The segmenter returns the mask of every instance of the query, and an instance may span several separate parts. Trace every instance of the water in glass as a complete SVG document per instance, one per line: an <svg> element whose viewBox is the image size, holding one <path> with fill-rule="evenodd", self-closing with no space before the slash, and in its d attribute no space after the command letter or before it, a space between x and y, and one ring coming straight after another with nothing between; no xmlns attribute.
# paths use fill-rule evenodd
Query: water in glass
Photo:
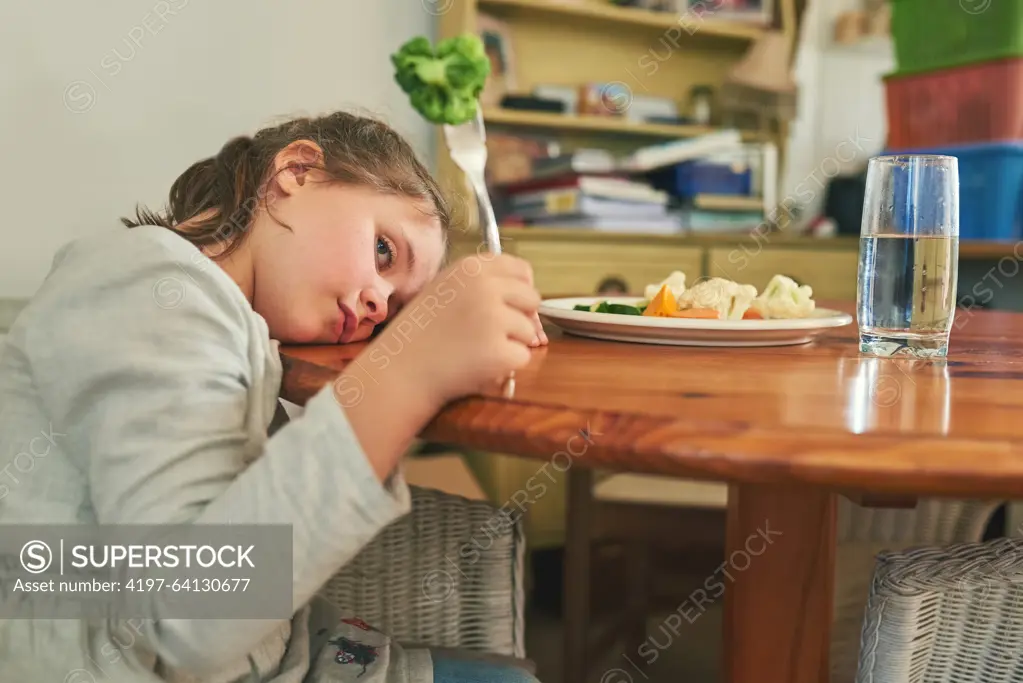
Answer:
<svg viewBox="0 0 1023 683"><path fill-rule="evenodd" d="M861 238L858 291L858 313L863 351L886 356L910 346L919 355L945 356L954 316L957 280L958 238L942 236L875 235Z"/></svg>

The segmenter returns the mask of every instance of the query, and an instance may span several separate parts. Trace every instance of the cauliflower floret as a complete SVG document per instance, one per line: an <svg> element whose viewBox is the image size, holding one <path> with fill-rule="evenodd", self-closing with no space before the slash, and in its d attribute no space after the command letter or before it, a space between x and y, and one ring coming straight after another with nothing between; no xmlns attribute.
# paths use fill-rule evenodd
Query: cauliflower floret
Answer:
<svg viewBox="0 0 1023 683"><path fill-rule="evenodd" d="M761 294L752 302L752 308L758 312L766 319L781 319L804 318L809 317L815 309L815 303L812 298L813 293L811 287L804 285L800 286L790 278L780 274L774 276Z"/></svg>
<svg viewBox="0 0 1023 683"><path fill-rule="evenodd" d="M663 286L667 285L674 298L677 299L685 292L686 288L685 284L686 278L685 274L679 271L673 271L662 283L646 285L644 297L647 301L651 301L657 294Z"/></svg>
<svg viewBox="0 0 1023 683"><path fill-rule="evenodd" d="M741 320L757 295L757 289L751 285L744 285L722 278L711 278L695 284L679 297L678 302L680 309L699 308L706 308L718 310L721 319L728 320Z"/></svg>

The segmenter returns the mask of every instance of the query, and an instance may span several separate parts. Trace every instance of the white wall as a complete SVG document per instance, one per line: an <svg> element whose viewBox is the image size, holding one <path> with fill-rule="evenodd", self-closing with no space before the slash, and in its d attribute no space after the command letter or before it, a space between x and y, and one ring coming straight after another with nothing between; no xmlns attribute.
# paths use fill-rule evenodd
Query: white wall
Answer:
<svg viewBox="0 0 1023 683"><path fill-rule="evenodd" d="M355 107L382 115L409 139L425 158L432 160L433 139L429 127L415 115L393 79L388 55L407 38L420 33L433 37L435 21L421 0L105 0L98 2L0 0L0 185L4 198L0 229L0 298L30 297L44 278L55 250L65 242L93 231L112 228L140 202L161 206L174 178L194 161L213 154L233 135L250 132L277 117Z"/></svg>
<svg viewBox="0 0 1023 683"><path fill-rule="evenodd" d="M794 77L800 89L797 121L793 123L789 148L790 160L785 171L782 196L792 196L797 200L807 199L810 207L807 218L812 218L823 205L824 194L821 185L836 174L853 172L865 166L868 159L883 150L887 128L886 109L882 76L894 70L895 64L890 38L855 47L842 47L833 42L833 23L842 12L860 8L862 0L810 0L794 70ZM856 139L860 144L855 150L851 144L841 143Z"/></svg>

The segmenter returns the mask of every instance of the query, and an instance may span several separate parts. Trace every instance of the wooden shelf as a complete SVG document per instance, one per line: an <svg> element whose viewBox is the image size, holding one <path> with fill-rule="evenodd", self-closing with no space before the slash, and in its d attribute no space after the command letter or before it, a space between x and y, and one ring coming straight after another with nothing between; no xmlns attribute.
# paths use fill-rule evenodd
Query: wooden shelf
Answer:
<svg viewBox="0 0 1023 683"><path fill-rule="evenodd" d="M513 11L552 14L582 20L597 21L617 26L628 25L665 31L673 27L682 29L695 35L708 36L751 41L761 36L764 30L762 26L735 21L728 21L700 18L694 15L691 22L680 23L680 16L674 13L661 12L632 8L625 8L583 1L578 4L560 3L556 0L478 0L479 7L486 9L509 12Z"/></svg>
<svg viewBox="0 0 1023 683"><path fill-rule="evenodd" d="M1019 242L993 241L960 241L959 252L960 259L964 258L981 260L986 259L998 259L1009 257L1019 260Z"/></svg>
<svg viewBox="0 0 1023 683"><path fill-rule="evenodd" d="M815 250L841 250L858 252L860 240L858 236L844 235L824 238L778 233L765 233L759 236L752 235L752 231L714 234L677 234L673 235L607 232L575 228L535 227L509 227L500 227L500 234L511 241L576 241L584 243L619 244L655 244L708 247L714 246L747 244L754 248L759 244L764 248L775 247ZM995 260L1005 257L1018 258L1018 243L1001 241L961 241L959 245L960 260ZM479 236L472 232L455 235L454 240L468 240L478 244Z"/></svg>
<svg viewBox="0 0 1023 683"><path fill-rule="evenodd" d="M841 236L822 238L776 233L766 233L758 237L754 236L752 231L725 233L683 234L665 234L617 233L577 228L501 226L500 230L501 236L513 243L519 241L544 242L548 241L611 244L650 244L705 247L746 244L754 248L759 242L764 248L773 247L859 251L859 236ZM474 231L456 235L453 239L478 243L480 238ZM962 243L959 248L962 255Z"/></svg>
<svg viewBox="0 0 1023 683"><path fill-rule="evenodd" d="M566 131L593 132L661 138L681 138L694 137L716 132L721 129L706 126L659 124L632 122L623 118L613 117L556 114L541 112L523 111L494 108L484 108L484 119L487 124L493 124L550 129ZM757 142L769 139L765 134L747 131L742 133L743 140L749 142Z"/></svg>

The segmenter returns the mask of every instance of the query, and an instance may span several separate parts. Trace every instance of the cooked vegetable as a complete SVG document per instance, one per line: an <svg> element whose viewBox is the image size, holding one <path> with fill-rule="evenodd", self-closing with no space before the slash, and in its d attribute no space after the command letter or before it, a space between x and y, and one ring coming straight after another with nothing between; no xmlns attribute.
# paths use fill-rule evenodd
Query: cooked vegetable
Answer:
<svg viewBox="0 0 1023 683"><path fill-rule="evenodd" d="M457 125L476 117L479 96L490 73L490 62L481 39L476 34L466 33L438 42L435 51L427 38L420 36L407 41L391 58L395 71L395 79L404 92L409 95L412 106L425 118L433 123Z"/></svg>
<svg viewBox="0 0 1023 683"><path fill-rule="evenodd" d="M621 315L639 315L651 317L670 317L695 319L756 320L779 318L802 318L811 315L815 306L810 287L802 285L783 275L774 276L763 293L758 296L755 287L738 283L722 278L712 278L701 281L690 288L685 288L685 274L676 270L659 285L649 285L646 289L647 299L634 304L612 303L605 301L576 305L573 310Z"/></svg>
<svg viewBox="0 0 1023 683"><path fill-rule="evenodd" d="M631 315L640 316L643 312L642 310L634 306L623 304L608 304L608 312L614 314Z"/></svg>
<svg viewBox="0 0 1023 683"><path fill-rule="evenodd" d="M679 309L713 309L718 311L721 319L730 320L737 320L741 319L757 295L757 289L751 285L742 285L723 278L711 278L695 284L680 296L678 302Z"/></svg>
<svg viewBox="0 0 1023 683"><path fill-rule="evenodd" d="M651 299L650 303L641 314L645 316L667 317L679 310L678 304L668 285L663 285L656 295Z"/></svg>
<svg viewBox="0 0 1023 683"><path fill-rule="evenodd" d="M648 300L652 300L663 287L667 286L676 300L686 291L686 275L680 271L673 271L662 283L648 285L645 289L644 295Z"/></svg>
<svg viewBox="0 0 1023 683"><path fill-rule="evenodd" d="M760 295L752 302L751 307L767 319L785 319L809 317L815 309L815 303L812 298L812 289L806 285L800 286L790 278L780 274L774 276Z"/></svg>
<svg viewBox="0 0 1023 683"><path fill-rule="evenodd" d="M642 309L635 306L624 304L614 304L604 301L589 305L581 304L574 306L572 310L588 312L596 312L613 314L632 315L642 315Z"/></svg>
<svg viewBox="0 0 1023 683"><path fill-rule="evenodd" d="M714 309L692 308L682 310L672 313L670 317L685 318L714 319L720 319L721 316L718 310Z"/></svg>

